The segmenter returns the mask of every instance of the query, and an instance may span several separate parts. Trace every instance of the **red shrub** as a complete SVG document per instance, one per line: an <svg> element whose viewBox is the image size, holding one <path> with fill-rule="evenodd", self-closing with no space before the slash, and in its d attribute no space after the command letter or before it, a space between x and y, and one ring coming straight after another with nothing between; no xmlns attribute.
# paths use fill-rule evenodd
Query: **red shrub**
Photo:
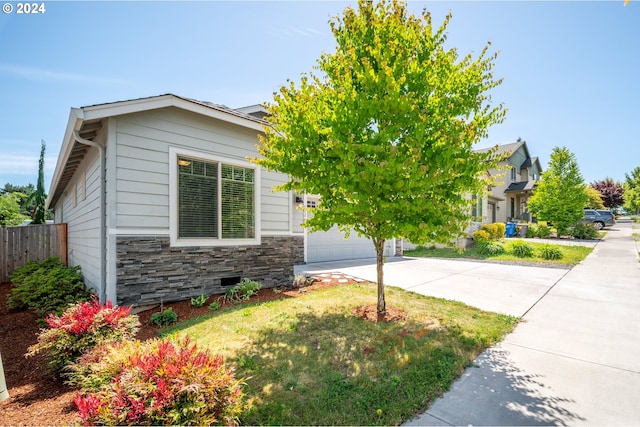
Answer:
<svg viewBox="0 0 640 427"><path fill-rule="evenodd" d="M48 328L41 331L36 344L30 347L28 355L33 355L43 351L48 353L50 363L53 369L58 372L73 362L85 352L99 344L107 342L116 342L133 338L138 329L139 323L137 316L131 315L129 307L115 307L109 302L105 305L101 305L95 298L90 301L71 305L59 316L51 314L45 318Z"/></svg>
<svg viewBox="0 0 640 427"><path fill-rule="evenodd" d="M236 425L242 408L242 392L241 381L236 380L231 370L226 368L222 356L212 356L209 352L199 350L188 339L176 345L168 340L154 340L113 349L115 353L124 349L131 352L126 358L114 355L113 359L118 365L117 372L108 383L101 386L98 391L76 396L75 401L81 421L86 425L98 424L115 425L208 425L219 424Z"/></svg>

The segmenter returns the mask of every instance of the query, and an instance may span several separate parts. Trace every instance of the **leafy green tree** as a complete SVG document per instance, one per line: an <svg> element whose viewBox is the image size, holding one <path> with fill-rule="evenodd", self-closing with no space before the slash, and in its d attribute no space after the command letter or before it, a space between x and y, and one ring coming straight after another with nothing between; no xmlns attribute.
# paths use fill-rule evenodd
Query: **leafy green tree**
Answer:
<svg viewBox="0 0 640 427"><path fill-rule="evenodd" d="M629 176L629 174L625 174L625 183L629 186L633 188L640 188L640 166L639 166L635 168L634 169Z"/></svg>
<svg viewBox="0 0 640 427"><path fill-rule="evenodd" d="M627 187L627 184L625 182L625 202L623 206L625 210L626 210L630 213L636 214L640 213L640 189L636 187Z"/></svg>
<svg viewBox="0 0 640 427"><path fill-rule="evenodd" d="M395 0L378 2L359 0L357 9L349 7L329 24L337 43L336 52L321 54L314 72L302 77L299 84L288 81L267 107L270 115L258 148L263 157L253 161L267 169L287 173L291 180L277 189L322 196L305 225L313 230L327 230L336 224L344 232L353 231L372 240L377 254L378 312L384 314L383 250L385 241L399 236L416 243L439 242L452 244L462 235L470 219L470 194L481 194L487 185L487 170L497 165L496 151L474 152L473 144L487 135L489 126L503 121L505 112L502 105L491 106L488 91L501 83L491 75L496 54L488 55L487 45L476 59L469 55L459 59L456 49L445 49L446 30L451 15L436 29L427 10L417 17L408 12L406 4Z"/></svg>
<svg viewBox="0 0 640 427"><path fill-rule="evenodd" d="M613 208L624 204L624 188L622 184L616 182L611 178L608 177L603 180L591 183L590 186L598 191L601 195L604 206L608 208Z"/></svg>
<svg viewBox="0 0 640 427"><path fill-rule="evenodd" d="M44 159L46 146L44 141L42 141L39 162L38 178L36 190L30 195L27 201L34 204L34 211L32 224L46 224L46 200L47 196L45 192L44 183Z"/></svg>
<svg viewBox="0 0 640 427"><path fill-rule="evenodd" d="M20 213L20 200L24 198L24 194L15 192L0 195L0 227L19 225L23 222L28 219L28 217Z"/></svg>
<svg viewBox="0 0 640 427"><path fill-rule="evenodd" d="M8 183L6 183L3 188L0 188L0 194L19 193L25 196L20 198L20 212L22 215L31 216L31 215L35 207L34 203L28 205L27 201L29 197L35 190L35 186L30 183L26 185L15 185Z"/></svg>
<svg viewBox="0 0 640 427"><path fill-rule="evenodd" d="M558 236L566 234L569 228L582 220L584 215L583 210L587 200L586 185L581 174L575 155L565 147L555 147L551 153L549 166L545 172L541 174L541 179L536 188L533 195L529 200L529 210L541 220L551 221L558 231Z"/></svg>
<svg viewBox="0 0 640 427"><path fill-rule="evenodd" d="M600 192L594 188L589 186L585 188L585 192L587 195L587 201L585 204L585 208L596 209L604 209L605 207L603 201L602 196Z"/></svg>
<svg viewBox="0 0 640 427"><path fill-rule="evenodd" d="M640 211L640 166L635 168L634 169L629 176L629 174L625 174L625 180L624 184L625 191L624 195L625 200L624 207L627 211L638 214Z"/></svg>

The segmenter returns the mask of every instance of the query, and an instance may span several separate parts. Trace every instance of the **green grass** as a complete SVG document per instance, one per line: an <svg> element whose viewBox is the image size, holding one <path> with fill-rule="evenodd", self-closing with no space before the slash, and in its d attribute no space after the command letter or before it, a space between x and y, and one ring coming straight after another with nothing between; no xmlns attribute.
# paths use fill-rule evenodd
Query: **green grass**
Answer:
<svg viewBox="0 0 640 427"><path fill-rule="evenodd" d="M519 239L509 239L503 241L506 250L503 254L491 256L480 253L477 247L473 246L463 251L451 248L428 248L420 247L415 250L410 250L404 251L404 256L417 257L454 258L473 259L490 260L546 263L549 264L576 265L592 252L593 248L582 246L572 246L548 244L547 246L558 248L562 253L562 258L558 260L546 260L539 255L539 247L546 244L541 243L537 243ZM530 246L534 248L534 257L520 258L514 255L511 251L511 243L516 241L526 241Z"/></svg>
<svg viewBox="0 0 640 427"><path fill-rule="evenodd" d="M498 342L516 326L517 318L487 312L455 302L420 295L390 287L386 288L387 306L399 308L407 314L407 319L390 323L371 323L351 314L356 307L376 303L376 287L371 284L356 284L314 291L299 297L226 308L207 316L190 320L167 329L164 335L179 336L187 334L201 346L208 347L214 354L222 354L240 377L245 379L248 407L241 418L243 425L395 425L411 418L444 392L482 350Z"/></svg>

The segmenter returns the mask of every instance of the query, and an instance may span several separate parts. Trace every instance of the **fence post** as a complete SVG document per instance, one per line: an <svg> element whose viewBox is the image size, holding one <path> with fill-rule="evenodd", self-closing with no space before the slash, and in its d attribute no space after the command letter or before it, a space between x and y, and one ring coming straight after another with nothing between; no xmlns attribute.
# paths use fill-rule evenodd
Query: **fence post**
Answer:
<svg viewBox="0 0 640 427"><path fill-rule="evenodd" d="M2 362L1 353L0 356L0 402L9 398L9 395L5 379Z"/></svg>

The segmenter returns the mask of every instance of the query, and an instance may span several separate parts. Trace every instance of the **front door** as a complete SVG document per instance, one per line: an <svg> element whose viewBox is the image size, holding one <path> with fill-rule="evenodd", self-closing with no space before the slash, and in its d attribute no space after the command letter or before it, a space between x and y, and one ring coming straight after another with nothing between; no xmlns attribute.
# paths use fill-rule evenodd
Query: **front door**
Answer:
<svg viewBox="0 0 640 427"><path fill-rule="evenodd" d="M491 220L491 223L495 223L496 221L496 204L493 202L489 202L488 205L488 215Z"/></svg>

